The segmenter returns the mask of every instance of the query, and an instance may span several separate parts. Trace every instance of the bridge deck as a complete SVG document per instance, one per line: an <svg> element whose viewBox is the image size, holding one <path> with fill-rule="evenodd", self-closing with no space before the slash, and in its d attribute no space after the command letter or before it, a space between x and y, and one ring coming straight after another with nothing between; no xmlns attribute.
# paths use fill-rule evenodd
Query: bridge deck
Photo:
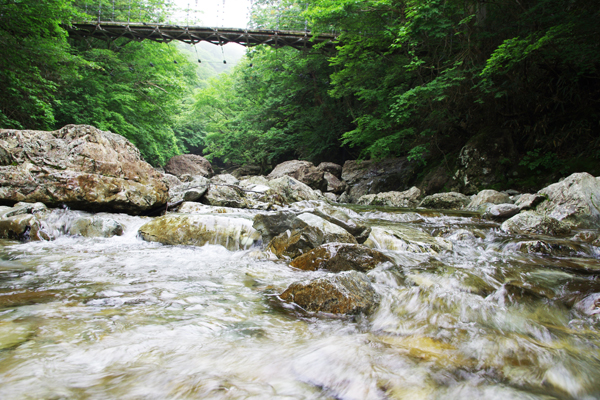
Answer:
<svg viewBox="0 0 600 400"><path fill-rule="evenodd" d="M169 42L173 40L177 40L192 44L204 41L219 45L234 42L249 47L264 44L275 47L291 46L298 49L311 48L316 44L325 43L325 47L334 47L335 34L321 34L314 37L311 32L297 31L255 30L247 30L235 28L218 28L194 26L184 26L157 24L110 22L89 23L75 23L66 28L71 36L90 37L105 39L114 39L122 37L138 40L151 40L159 42Z"/></svg>

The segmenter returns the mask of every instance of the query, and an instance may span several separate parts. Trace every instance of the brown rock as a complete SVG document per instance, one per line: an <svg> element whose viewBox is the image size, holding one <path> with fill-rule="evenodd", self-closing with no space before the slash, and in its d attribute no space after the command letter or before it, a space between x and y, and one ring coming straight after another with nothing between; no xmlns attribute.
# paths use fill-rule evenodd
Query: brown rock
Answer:
<svg viewBox="0 0 600 400"><path fill-rule="evenodd" d="M317 167L318 170L325 172L327 172L333 175L337 178L341 178L342 171L342 167L341 165L330 162L321 162Z"/></svg>
<svg viewBox="0 0 600 400"><path fill-rule="evenodd" d="M180 177L185 174L194 175L198 175L209 178L213 176L214 172L210 163L207 159L199 155L193 154L186 154L172 157L167 163L164 168L167 173Z"/></svg>
<svg viewBox="0 0 600 400"><path fill-rule="evenodd" d="M11 164L0 166L0 200L6 202L41 202L49 206L56 206L64 204L72 208L94 211L125 212L137 214L165 205L168 198L167 187L159 173L147 163L142 160L139 152L127 139L114 133L101 131L91 126L81 125L69 125L59 130L50 132L36 131L0 130L0 147L10 156Z"/></svg>
<svg viewBox="0 0 600 400"><path fill-rule="evenodd" d="M307 161L291 160L277 165L271 173L266 177L270 180L276 179L285 176L289 176L307 185L313 189L325 190L327 184L323 176L324 172L316 168L312 163Z"/></svg>
<svg viewBox="0 0 600 400"><path fill-rule="evenodd" d="M333 272L337 272L353 270L363 272L369 271L374 268L379 264L385 262L394 262L391 258L380 252L364 246L344 243L329 243L318 247L294 259L290 265L296 268L312 271L320 269L325 269Z"/></svg>
<svg viewBox="0 0 600 400"><path fill-rule="evenodd" d="M353 271L347 271L338 273L304 282L294 282L280 295L281 299L287 302L293 302L307 311L312 312L322 312L340 314L349 314L370 313L374 311L380 298L364 273Z"/></svg>
<svg viewBox="0 0 600 400"><path fill-rule="evenodd" d="M345 189L346 185L339 179L334 175L329 172L324 172L323 176L325 180L327 183L326 191L328 192L332 192L337 194L341 194Z"/></svg>
<svg viewBox="0 0 600 400"><path fill-rule="evenodd" d="M303 228L290 231L286 231L272 239L266 249L275 255L280 258L284 257L295 258L315 248L323 243L323 232L319 229L311 226L307 226Z"/></svg>

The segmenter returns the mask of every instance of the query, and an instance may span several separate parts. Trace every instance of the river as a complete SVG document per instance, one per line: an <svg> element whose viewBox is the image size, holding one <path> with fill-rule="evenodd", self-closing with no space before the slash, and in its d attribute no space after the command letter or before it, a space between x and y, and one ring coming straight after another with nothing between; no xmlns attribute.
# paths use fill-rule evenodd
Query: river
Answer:
<svg viewBox="0 0 600 400"><path fill-rule="evenodd" d="M382 300L374 315L354 317L304 313L277 298L291 282L327 274L293 269L285 262L256 258L256 249L229 251L220 246L167 246L138 239L137 230L149 218L114 215L125 227L124 235L110 238L88 238L60 235L56 240L31 242L0 240L0 399L7 399L501 399L600 399L600 321L595 309L599 291L600 251L591 245L576 243L576 253L560 256L519 252L516 243L532 238L511 237L499 230L499 225L468 214L362 208L352 215L381 230L406 229L414 233L415 242L402 248L381 250L394 258L400 267L384 264L368 273ZM71 218L75 211L56 210L55 220ZM443 245L432 248L432 239Z"/></svg>

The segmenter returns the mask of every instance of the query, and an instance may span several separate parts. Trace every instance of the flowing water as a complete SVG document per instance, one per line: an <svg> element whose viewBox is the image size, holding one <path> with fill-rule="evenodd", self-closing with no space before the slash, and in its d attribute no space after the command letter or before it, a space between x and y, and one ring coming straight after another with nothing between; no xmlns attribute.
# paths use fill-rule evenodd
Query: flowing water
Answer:
<svg viewBox="0 0 600 400"><path fill-rule="evenodd" d="M379 242L401 267L384 264L368 273L382 299L377 311L372 316L347 317L305 314L279 301L277 297L291 282L327 274L295 270L284 262L255 258L253 250L231 252L216 244L199 247L159 245L137 239L137 230L148 218L116 216L125 226L125 235L108 239L61 236L50 242L0 241L0 399L10 399L388 399L600 399L600 326L598 313L600 256L597 248L581 243L568 258L517 252L515 243L532 238L509 237L500 231L497 224L466 215L370 209L353 214L385 232L401 229L415 237L414 243L393 249ZM72 212L56 211L56 220L67 219Z"/></svg>

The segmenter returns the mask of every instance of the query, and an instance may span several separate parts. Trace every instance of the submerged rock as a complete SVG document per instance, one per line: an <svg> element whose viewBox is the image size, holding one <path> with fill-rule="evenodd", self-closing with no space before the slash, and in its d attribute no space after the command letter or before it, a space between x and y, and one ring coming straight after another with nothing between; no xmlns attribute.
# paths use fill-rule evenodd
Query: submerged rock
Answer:
<svg viewBox="0 0 600 400"><path fill-rule="evenodd" d="M180 177L185 174L202 176L208 178L212 177L214 173L210 162L205 158L199 155L193 154L186 154L172 157L167 163L164 168L167 173Z"/></svg>
<svg viewBox="0 0 600 400"><path fill-rule="evenodd" d="M342 243L329 243L320 246L294 259L290 265L296 268L312 271L320 269L325 269L334 272L338 272L352 270L363 272L369 271L378 265L385 262L394 263L391 258L376 250L361 245Z"/></svg>
<svg viewBox="0 0 600 400"><path fill-rule="evenodd" d="M575 173L561 181L540 190L537 194L547 197L547 200L538 205L536 209L537 212L556 219L577 228L600 228L600 178L596 178L588 173Z"/></svg>
<svg viewBox="0 0 600 400"><path fill-rule="evenodd" d="M101 131L91 126L81 125L69 125L59 130L50 132L0 129L0 146L10 159L10 163L0 166L0 181L7 183L0 187L0 200L4 202L41 202L49 206L58 206L64 204L72 208L93 211L123 212L139 214L167 204L168 197L167 187L160 174L147 163L142 160L139 151L126 138L114 133Z"/></svg>
<svg viewBox="0 0 600 400"><path fill-rule="evenodd" d="M539 240L531 241L519 242L516 247L518 251L526 253L531 253L549 255L560 257L572 256L582 249L576 246L563 243L556 243Z"/></svg>
<svg viewBox="0 0 600 400"><path fill-rule="evenodd" d="M286 302L293 302L308 312L321 312L339 314L357 314L361 313L370 314L375 310L380 298L365 274L354 271L346 271L338 274L334 274L308 281L292 283L279 297Z"/></svg>
<svg viewBox="0 0 600 400"><path fill-rule="evenodd" d="M12 348L29 340L34 333L34 327L28 323L21 323L10 321L0 321L0 350Z"/></svg>
<svg viewBox="0 0 600 400"><path fill-rule="evenodd" d="M156 218L140 227L138 232L141 238L147 241L156 242L169 245L187 245L202 246L206 244L214 244L223 246L232 251L242 250L250 248L260 239L260 235L252 226L252 221L241 218L233 218L222 216L190 214L186 215L168 215Z"/></svg>
<svg viewBox="0 0 600 400"><path fill-rule="evenodd" d="M279 235L288 230L294 230L301 229L307 226L307 223L297 218L298 212L285 210L271 214L259 214L254 217L253 227L261 233L264 242L267 243L271 241L274 237Z"/></svg>
<svg viewBox="0 0 600 400"><path fill-rule="evenodd" d="M467 196L463 194L455 192L449 192L445 193L439 193L428 196L423 199L419 205L419 207L427 208L432 209L444 209L455 210L462 209L470 203L471 199Z"/></svg>
<svg viewBox="0 0 600 400"><path fill-rule="evenodd" d="M0 238L20 240L51 240L52 238L45 230L42 224L34 215L28 214L20 214L5 218L0 219Z"/></svg>
<svg viewBox="0 0 600 400"><path fill-rule="evenodd" d="M501 229L507 233L516 234L534 234L551 235L555 236L568 234L571 230L568 225L554 218L538 214L532 211L526 211L518 214L507 220L501 225Z"/></svg>
<svg viewBox="0 0 600 400"><path fill-rule="evenodd" d="M307 226L300 229L288 230L277 236L272 239L267 246L267 250L279 258L295 258L319 246L323 243L323 232L315 227Z"/></svg>

